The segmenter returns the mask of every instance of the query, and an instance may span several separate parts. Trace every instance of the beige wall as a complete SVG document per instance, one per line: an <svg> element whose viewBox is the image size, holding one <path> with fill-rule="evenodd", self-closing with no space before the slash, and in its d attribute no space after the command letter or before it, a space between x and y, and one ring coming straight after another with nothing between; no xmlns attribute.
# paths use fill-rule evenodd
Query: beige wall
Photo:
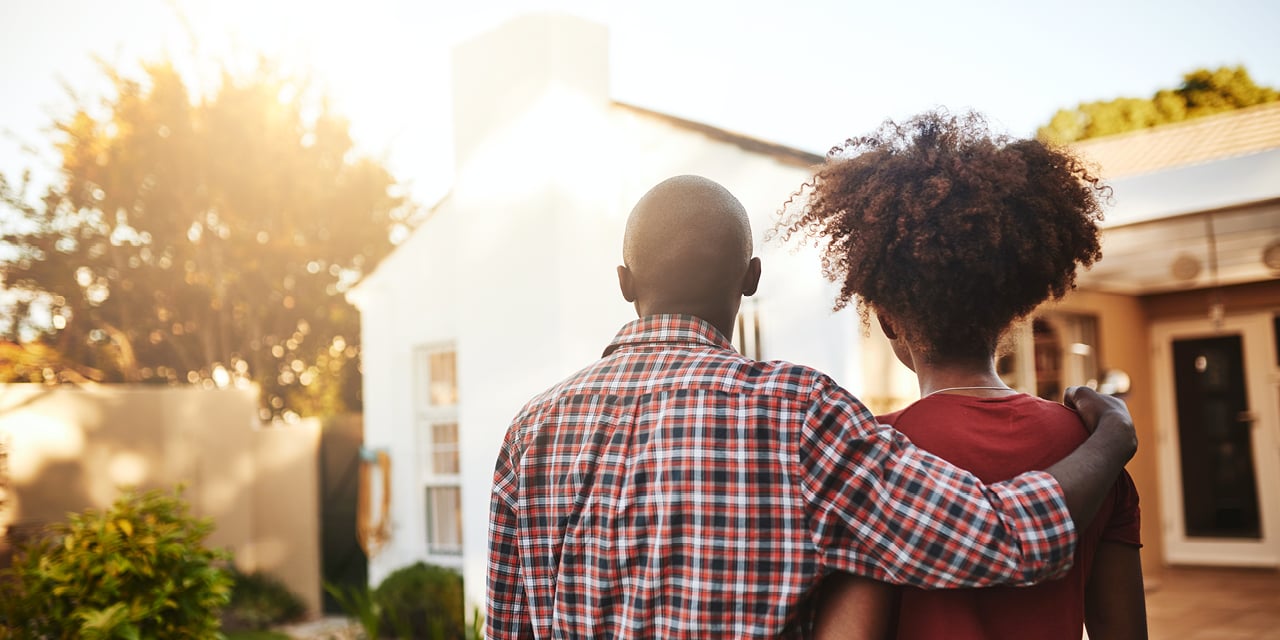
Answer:
<svg viewBox="0 0 1280 640"><path fill-rule="evenodd" d="M1149 350L1148 320L1141 301L1136 297L1077 290L1058 303L1047 305L1043 310L1095 315L1099 323L1099 365L1101 369L1122 369L1132 378L1132 389L1125 398L1135 423L1139 440L1139 451L1127 467L1139 491L1142 513L1143 565L1149 584L1158 582L1163 572L1164 561L1158 478L1153 375Z"/></svg>
<svg viewBox="0 0 1280 640"><path fill-rule="evenodd" d="M78 388L31 385L0 385L0 435L9 449L9 496L0 513L0 530L28 528L63 519L68 511L108 507L123 486L169 489L179 483L186 484L184 495L196 515L213 518L216 528L207 543L232 550L241 569L266 571L283 580L316 613L320 600L318 473L316 469L319 429L318 423L263 428L257 420L257 391L252 389L214 390L107 385Z"/></svg>
<svg viewBox="0 0 1280 640"><path fill-rule="evenodd" d="M303 598L309 612L319 612L321 601L320 507L318 462L320 427L319 420L304 420L301 424L256 429L253 433L254 474L250 484L252 505L251 557L256 567L281 579Z"/></svg>

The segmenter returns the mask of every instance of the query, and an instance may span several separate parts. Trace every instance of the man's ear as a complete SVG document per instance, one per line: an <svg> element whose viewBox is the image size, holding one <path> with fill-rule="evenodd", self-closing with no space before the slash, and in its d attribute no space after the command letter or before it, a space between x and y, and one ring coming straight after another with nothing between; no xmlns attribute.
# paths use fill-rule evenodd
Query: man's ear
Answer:
<svg viewBox="0 0 1280 640"><path fill-rule="evenodd" d="M745 296L751 296L757 291L762 272L762 267L760 258L754 256L749 262L748 267L742 281L741 293Z"/></svg>
<svg viewBox="0 0 1280 640"><path fill-rule="evenodd" d="M886 337L890 340L895 340L899 337L891 319L882 314L877 314L877 319Z"/></svg>
<svg viewBox="0 0 1280 640"><path fill-rule="evenodd" d="M626 266L620 264L617 268L619 287L623 297L626 301L634 303L636 300L636 295L634 277Z"/></svg>

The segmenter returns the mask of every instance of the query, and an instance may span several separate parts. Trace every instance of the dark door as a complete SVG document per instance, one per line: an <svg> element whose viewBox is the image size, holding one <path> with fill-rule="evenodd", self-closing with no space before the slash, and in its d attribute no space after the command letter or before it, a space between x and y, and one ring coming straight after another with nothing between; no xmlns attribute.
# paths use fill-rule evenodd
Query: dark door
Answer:
<svg viewBox="0 0 1280 640"><path fill-rule="evenodd" d="M1242 336L1238 334L1207 338L1173 340L1173 355L1186 537L1257 539L1261 538L1260 517L1253 451L1252 421L1246 392Z"/></svg>

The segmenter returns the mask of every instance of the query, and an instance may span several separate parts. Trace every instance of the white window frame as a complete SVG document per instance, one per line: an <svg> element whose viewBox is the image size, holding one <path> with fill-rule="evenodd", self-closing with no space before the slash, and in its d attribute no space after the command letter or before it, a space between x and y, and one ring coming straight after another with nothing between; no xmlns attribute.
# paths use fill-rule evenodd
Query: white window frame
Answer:
<svg viewBox="0 0 1280 640"><path fill-rule="evenodd" d="M451 489L461 492L460 445L460 430L457 401L450 405L432 405L430 364L432 355L451 352L454 357L454 376L455 394L458 383L456 345L450 341L416 346L413 351L413 391L412 396L419 476L417 486L422 513L423 536L422 541L427 558L433 563L448 566L460 566L463 552L463 539L460 529L457 535L458 541L456 545L440 543L433 511L429 506L428 494L435 489ZM456 434L454 443L439 447L434 440L434 427L449 424L455 425ZM452 452L460 462L453 472L439 473L435 467L435 454ZM460 528L462 517L460 500L455 515Z"/></svg>
<svg viewBox="0 0 1280 640"><path fill-rule="evenodd" d="M762 338L760 328L760 306L758 300L754 298L744 298L735 321L731 342L741 355L754 360L763 360L763 356L761 344Z"/></svg>

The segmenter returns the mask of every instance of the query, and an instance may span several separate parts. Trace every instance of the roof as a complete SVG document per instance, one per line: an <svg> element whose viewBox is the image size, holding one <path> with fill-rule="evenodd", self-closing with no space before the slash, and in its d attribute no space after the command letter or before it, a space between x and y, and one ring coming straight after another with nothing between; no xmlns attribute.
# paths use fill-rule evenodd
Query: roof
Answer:
<svg viewBox="0 0 1280 640"><path fill-rule="evenodd" d="M612 107L637 114L669 124L679 128L700 133L714 140L731 144L745 151L769 156L785 164L806 168L810 168L823 162L824 156L796 148L762 140L702 123L655 111L634 105L613 101Z"/></svg>
<svg viewBox="0 0 1280 640"><path fill-rule="evenodd" d="M1105 180L1200 164L1280 148L1280 101L1220 114L1076 143L1071 146L1082 155L1100 164Z"/></svg>
<svg viewBox="0 0 1280 640"><path fill-rule="evenodd" d="M788 146L762 140L709 125L618 101L612 101L609 107L668 124L677 128L699 133L713 140L733 145L744 151L770 157L783 164L808 169L824 162L824 156ZM377 280L385 265L392 261L394 257L439 209L450 201L452 194L450 190L418 218L410 237L400 244L347 292L345 298L359 308L363 297L362 290L368 289L369 283Z"/></svg>
<svg viewBox="0 0 1280 640"><path fill-rule="evenodd" d="M1106 214L1102 261L1078 276L1081 287L1130 295L1140 295L1269 280L1277 276L1265 262L1265 251L1280 235L1280 103L1273 103L1183 122L1092 140L1073 145L1081 155L1100 164L1102 177L1116 190Z"/></svg>

